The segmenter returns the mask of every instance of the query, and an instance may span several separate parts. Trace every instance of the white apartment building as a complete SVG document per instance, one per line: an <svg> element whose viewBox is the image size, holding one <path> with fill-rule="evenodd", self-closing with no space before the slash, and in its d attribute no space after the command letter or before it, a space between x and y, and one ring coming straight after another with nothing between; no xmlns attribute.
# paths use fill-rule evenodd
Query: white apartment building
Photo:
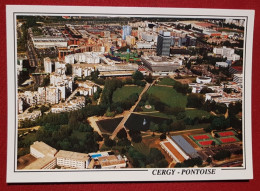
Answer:
<svg viewBox="0 0 260 191"><path fill-rule="evenodd" d="M66 68L66 64L61 62L55 62L55 72L58 74L65 74Z"/></svg>
<svg viewBox="0 0 260 191"><path fill-rule="evenodd" d="M74 64L75 63L75 59L73 54L68 54L70 55L66 55L64 61L66 62L64 63L70 64Z"/></svg>
<svg viewBox="0 0 260 191"><path fill-rule="evenodd" d="M73 99L68 102L62 103L52 106L51 111L53 113L58 113L72 111L80 109L85 106L85 97L81 96L78 96L74 99Z"/></svg>
<svg viewBox="0 0 260 191"><path fill-rule="evenodd" d="M95 71L95 65L85 64L76 64L72 65L72 75L78 77L86 77L91 75L91 72Z"/></svg>
<svg viewBox="0 0 260 191"><path fill-rule="evenodd" d="M215 47L213 50L213 53L216 54L220 55L227 58L227 60L231 60L235 61L240 59L240 56L236 54L235 55L235 50L232 48L228 48L225 46L221 47L223 48L219 48Z"/></svg>
<svg viewBox="0 0 260 191"><path fill-rule="evenodd" d="M81 82L77 82L78 86L78 88L80 95L84 95L84 96L88 95L91 96L97 91L97 87L98 85L92 82L87 80L88 81Z"/></svg>
<svg viewBox="0 0 260 191"><path fill-rule="evenodd" d="M47 58L44 58L44 69L45 73L52 73L52 62L50 58L49 57L45 57Z"/></svg>
<svg viewBox="0 0 260 191"><path fill-rule="evenodd" d="M130 36L126 36L126 41L127 45L131 46L134 45L135 45L135 38L136 37L132 36L128 35Z"/></svg>
<svg viewBox="0 0 260 191"><path fill-rule="evenodd" d="M60 166L68 168L83 169L87 168L90 161L88 154L75 152L68 151L62 150L60 150L55 156L57 159L57 165Z"/></svg>
<svg viewBox="0 0 260 191"><path fill-rule="evenodd" d="M71 93L73 90L73 77L67 76L65 74L53 73L50 76L50 83L51 85L56 87L61 86L65 86L67 91L68 89Z"/></svg>

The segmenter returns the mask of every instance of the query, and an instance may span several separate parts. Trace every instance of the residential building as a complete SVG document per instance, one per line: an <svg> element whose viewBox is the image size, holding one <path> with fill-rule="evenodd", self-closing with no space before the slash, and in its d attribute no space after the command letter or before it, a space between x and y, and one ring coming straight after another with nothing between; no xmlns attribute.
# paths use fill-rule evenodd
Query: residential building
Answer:
<svg viewBox="0 0 260 191"><path fill-rule="evenodd" d="M131 46L135 45L135 37L133 36L128 35L127 37L126 35L126 41L127 45Z"/></svg>
<svg viewBox="0 0 260 191"><path fill-rule="evenodd" d="M88 154L75 152L70 151L60 150L55 156L57 160L57 165L62 167L69 168L82 169L86 169L88 166L90 162L90 156L89 158Z"/></svg>
<svg viewBox="0 0 260 191"><path fill-rule="evenodd" d="M50 58L49 57L45 57L47 58L44 58L44 67L45 73L52 73L52 62Z"/></svg>

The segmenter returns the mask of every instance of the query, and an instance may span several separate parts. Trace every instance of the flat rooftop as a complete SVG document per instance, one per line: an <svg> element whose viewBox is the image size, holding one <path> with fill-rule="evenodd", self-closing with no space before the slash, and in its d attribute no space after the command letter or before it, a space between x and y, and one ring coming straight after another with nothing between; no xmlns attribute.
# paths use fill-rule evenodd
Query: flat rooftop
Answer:
<svg viewBox="0 0 260 191"><path fill-rule="evenodd" d="M33 148L37 150L45 155L56 155L54 154L58 151L55 149L43 142L35 141L37 142L35 142L30 146Z"/></svg>
<svg viewBox="0 0 260 191"><path fill-rule="evenodd" d="M102 167L115 165L124 164L125 164L125 160L123 159L124 158L120 159L116 156L114 155L111 155L107 156L103 156L98 158L99 162Z"/></svg>
<svg viewBox="0 0 260 191"><path fill-rule="evenodd" d="M176 136L171 136L171 138L183 151L191 157L194 158L199 157L199 155L195 149L182 137L184 136L178 135Z"/></svg>
<svg viewBox="0 0 260 191"><path fill-rule="evenodd" d="M89 158L88 154L75 152L69 151L61 150L54 156L57 158L68 158L73 160L82 161L84 162L85 161L89 159Z"/></svg>
<svg viewBox="0 0 260 191"><path fill-rule="evenodd" d="M47 165L54 160L56 160L55 157L47 156L46 157L35 159L37 160L33 162L28 165L24 168L22 169L41 169Z"/></svg>

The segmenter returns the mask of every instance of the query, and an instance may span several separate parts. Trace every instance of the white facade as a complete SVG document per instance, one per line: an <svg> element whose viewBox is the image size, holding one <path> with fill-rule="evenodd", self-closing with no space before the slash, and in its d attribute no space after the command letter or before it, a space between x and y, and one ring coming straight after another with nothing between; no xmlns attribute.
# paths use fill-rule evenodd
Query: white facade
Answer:
<svg viewBox="0 0 260 191"><path fill-rule="evenodd" d="M206 84L210 83L212 79L209 77L204 77L200 76L202 77L197 77L196 80L197 83L201 83Z"/></svg>
<svg viewBox="0 0 260 191"><path fill-rule="evenodd" d="M65 38L61 37L32 37L32 40L35 48L43 48L60 47L67 47L67 40Z"/></svg>
<svg viewBox="0 0 260 191"><path fill-rule="evenodd" d="M129 45L130 46L135 44L135 37L133 36L126 36L126 41L127 45Z"/></svg>
<svg viewBox="0 0 260 191"><path fill-rule="evenodd" d="M216 62L215 66L218 67L222 67L226 68L230 65L226 62Z"/></svg>
<svg viewBox="0 0 260 191"><path fill-rule="evenodd" d="M45 73L52 73L52 64L51 59L47 57L48 58L44 58L44 67Z"/></svg>
<svg viewBox="0 0 260 191"><path fill-rule="evenodd" d="M86 166L89 162L89 158L88 154L82 153L73 152L69 151L60 150L56 155L57 161L57 165L60 166L69 168L84 169L88 167Z"/></svg>

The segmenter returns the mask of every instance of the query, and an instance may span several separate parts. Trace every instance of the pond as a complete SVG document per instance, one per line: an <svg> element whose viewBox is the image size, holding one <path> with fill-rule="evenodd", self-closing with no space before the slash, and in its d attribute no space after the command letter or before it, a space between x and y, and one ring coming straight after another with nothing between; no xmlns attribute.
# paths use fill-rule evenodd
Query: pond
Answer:
<svg viewBox="0 0 260 191"><path fill-rule="evenodd" d="M145 131L149 129L150 123L151 122L153 122L160 125L161 124L165 121L170 122L170 120L166 118L157 117L145 115L135 114L131 114L131 115L127 121L126 120L125 126L127 129L132 130L136 130Z"/></svg>
<svg viewBox="0 0 260 191"><path fill-rule="evenodd" d="M101 120L96 122L102 134L112 134L113 132L116 128L123 118L124 117L121 117L112 119Z"/></svg>

